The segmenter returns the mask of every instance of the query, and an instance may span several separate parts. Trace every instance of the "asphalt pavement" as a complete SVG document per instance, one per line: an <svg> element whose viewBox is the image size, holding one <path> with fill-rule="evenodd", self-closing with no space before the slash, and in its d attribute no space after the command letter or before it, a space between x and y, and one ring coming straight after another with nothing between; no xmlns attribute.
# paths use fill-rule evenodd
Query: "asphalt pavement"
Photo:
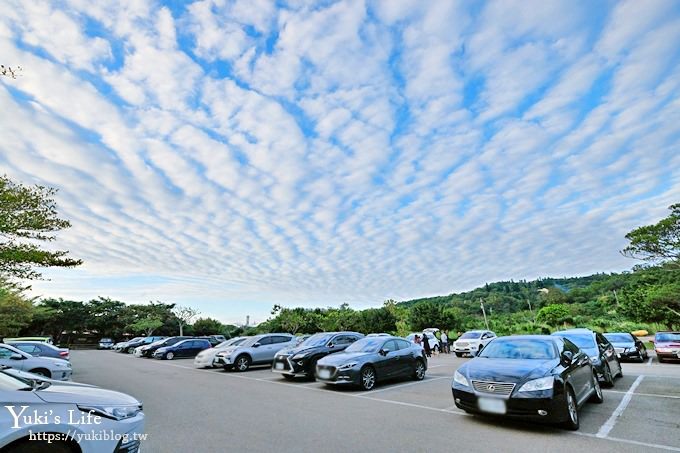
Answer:
<svg viewBox="0 0 680 453"><path fill-rule="evenodd" d="M611 390L605 390L605 401L602 405L586 404L581 411L581 428L576 433L548 426L468 415L454 407L450 385L454 370L468 359L447 355L432 357L425 381L398 381L378 386L370 392L330 387L320 383L303 380L290 382L262 366L243 373L194 368L192 360L159 361L106 351L76 351L70 352L74 370L73 380L97 385L131 394L144 402L148 440L143 443L143 453L250 451L255 452L347 452L358 451L381 452L423 451L510 452L569 452L582 450L604 452L680 451L680 364L659 364L654 360L641 364L624 364L624 375Z"/></svg>

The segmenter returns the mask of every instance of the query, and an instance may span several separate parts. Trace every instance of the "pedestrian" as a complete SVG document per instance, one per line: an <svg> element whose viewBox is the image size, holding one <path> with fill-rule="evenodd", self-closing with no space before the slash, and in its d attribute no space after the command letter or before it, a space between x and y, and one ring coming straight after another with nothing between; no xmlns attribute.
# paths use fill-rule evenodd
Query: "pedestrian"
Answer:
<svg viewBox="0 0 680 453"><path fill-rule="evenodd" d="M430 358L431 356L431 349L429 341L429 339L425 333L423 333L423 338L422 345L424 349L426 356L426 357Z"/></svg>
<svg viewBox="0 0 680 453"><path fill-rule="evenodd" d="M441 349L443 353L449 354L450 350L449 352L448 336L446 332L447 331L442 331L441 338Z"/></svg>

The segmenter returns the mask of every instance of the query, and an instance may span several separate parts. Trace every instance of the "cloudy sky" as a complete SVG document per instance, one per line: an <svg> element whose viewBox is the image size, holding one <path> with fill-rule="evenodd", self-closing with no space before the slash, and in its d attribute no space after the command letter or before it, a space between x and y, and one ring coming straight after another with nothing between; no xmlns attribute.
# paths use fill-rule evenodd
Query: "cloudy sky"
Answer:
<svg viewBox="0 0 680 453"><path fill-rule="evenodd" d="M56 186L60 213L74 225L55 244L86 262L80 269L46 272L51 280L34 284L36 294L84 300L101 294L133 303L160 300L193 306L224 321L265 320L274 302L289 306L328 306L348 302L356 308L380 305L385 298L402 299L468 290L492 280L578 275L628 269L635 263L619 255L627 231L665 216L669 205L680 200L680 3L666 0L617 2L530 1L466 2L383 1L182 1L64 0L51 2L18 0L0 2L0 64L23 66L20 78L0 80L0 170L18 181Z"/></svg>

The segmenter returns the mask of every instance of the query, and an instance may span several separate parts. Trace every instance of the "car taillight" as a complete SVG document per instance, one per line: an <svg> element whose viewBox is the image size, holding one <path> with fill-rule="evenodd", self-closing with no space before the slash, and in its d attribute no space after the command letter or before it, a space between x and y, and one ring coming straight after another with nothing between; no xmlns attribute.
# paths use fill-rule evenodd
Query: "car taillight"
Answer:
<svg viewBox="0 0 680 453"><path fill-rule="evenodd" d="M58 354L62 357L68 357L69 353L65 351L62 351Z"/></svg>

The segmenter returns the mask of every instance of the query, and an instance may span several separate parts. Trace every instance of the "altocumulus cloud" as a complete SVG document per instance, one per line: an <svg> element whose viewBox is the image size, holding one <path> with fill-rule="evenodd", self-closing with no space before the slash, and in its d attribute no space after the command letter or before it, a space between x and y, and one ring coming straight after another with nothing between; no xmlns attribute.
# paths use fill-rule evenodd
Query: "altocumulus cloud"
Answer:
<svg viewBox="0 0 680 453"><path fill-rule="evenodd" d="M24 66L21 78L0 82L0 166L14 179L57 187L60 209L74 224L58 243L86 261L82 269L50 272L51 281L34 285L38 294L83 298L106 295L136 302L157 299L191 304L224 320L236 320L249 313L262 320L273 303L325 306L347 301L361 308L390 297L399 299L469 289L490 280L622 270L633 264L617 254L629 229L659 219L680 195L680 4L667 1L592 3L524 1L486 2L286 2L207 0L192 2L84 1L15 1L0 3L0 53L4 64Z"/></svg>

